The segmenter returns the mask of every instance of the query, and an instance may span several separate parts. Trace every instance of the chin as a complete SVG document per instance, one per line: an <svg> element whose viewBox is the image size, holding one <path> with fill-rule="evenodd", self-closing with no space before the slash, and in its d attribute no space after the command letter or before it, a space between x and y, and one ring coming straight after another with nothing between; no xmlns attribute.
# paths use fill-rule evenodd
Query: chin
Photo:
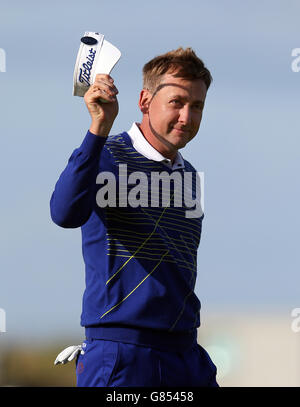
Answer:
<svg viewBox="0 0 300 407"><path fill-rule="evenodd" d="M186 144L191 140L187 140L180 138L182 139L176 140L174 140L173 145L176 149L180 149L186 146Z"/></svg>
<svg viewBox="0 0 300 407"><path fill-rule="evenodd" d="M183 143L179 144L177 147L176 146L177 150L181 149L185 147L187 143Z"/></svg>

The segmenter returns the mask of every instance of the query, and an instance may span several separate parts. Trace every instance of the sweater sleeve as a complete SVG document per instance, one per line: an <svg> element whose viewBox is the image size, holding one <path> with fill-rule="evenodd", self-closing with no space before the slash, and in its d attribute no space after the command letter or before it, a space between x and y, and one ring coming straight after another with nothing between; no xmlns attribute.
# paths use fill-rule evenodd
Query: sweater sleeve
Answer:
<svg viewBox="0 0 300 407"><path fill-rule="evenodd" d="M56 184L50 200L50 212L53 222L62 227L67 228L74 228L82 226L89 218L93 209L95 200L96 184L96 179L99 169L99 161L101 152L106 141L106 138L100 137L93 134L88 131L80 147L74 150L68 161L67 166L61 174Z"/></svg>

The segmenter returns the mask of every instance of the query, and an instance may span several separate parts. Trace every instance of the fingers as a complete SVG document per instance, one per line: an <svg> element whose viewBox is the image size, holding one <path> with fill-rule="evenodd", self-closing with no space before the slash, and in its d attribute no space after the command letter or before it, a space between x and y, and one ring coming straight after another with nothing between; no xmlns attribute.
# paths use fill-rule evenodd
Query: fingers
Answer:
<svg viewBox="0 0 300 407"><path fill-rule="evenodd" d="M69 361L74 360L72 359L76 356L75 353L76 352L78 353L82 348L81 349L81 345L73 345L75 346L70 346L65 349L61 352L59 354L56 359L54 363L56 365L61 363L64 364L68 362Z"/></svg>
<svg viewBox="0 0 300 407"><path fill-rule="evenodd" d="M104 74L97 74L95 80L94 84L90 87L90 94L93 99L101 97L101 99L103 99L109 102L111 101L112 102L116 100L116 95L118 94L118 90L114 84L113 82L114 82L112 78L108 75Z"/></svg>
<svg viewBox="0 0 300 407"><path fill-rule="evenodd" d="M110 75L106 74L97 74L95 78L95 83L98 79L98 81L102 81L108 84L113 84L114 82L114 80Z"/></svg>
<svg viewBox="0 0 300 407"><path fill-rule="evenodd" d="M114 121L118 113L118 101L116 97L118 93L118 89L115 87L113 79L108 75L104 74L97 74L94 83L89 88L84 96L84 100L92 120L90 131L94 134L107 137Z"/></svg>
<svg viewBox="0 0 300 407"><path fill-rule="evenodd" d="M85 98L85 99L88 104L91 103L106 102L104 103L115 102L116 100L117 99L113 96L108 95L108 93L104 90L93 87L93 88L89 90L90 91L86 93Z"/></svg>

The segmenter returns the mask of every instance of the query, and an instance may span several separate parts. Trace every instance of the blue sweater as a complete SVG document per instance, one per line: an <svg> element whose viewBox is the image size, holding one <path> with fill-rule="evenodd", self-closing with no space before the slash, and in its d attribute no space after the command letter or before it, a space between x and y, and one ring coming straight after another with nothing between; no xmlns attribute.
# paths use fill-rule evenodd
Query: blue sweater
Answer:
<svg viewBox="0 0 300 407"><path fill-rule="evenodd" d="M170 197L171 201L169 207L161 203L161 187L159 191L160 206L151 207L150 192L148 201L149 205L136 207L120 205L125 199L119 192L119 170L121 164L127 164L127 176L139 170L147 175L150 190L151 173L166 171L170 174L174 172L162 163L147 159L133 148L129 135L125 132L105 139L88 132L80 147L73 152L66 167L57 181L50 203L52 221L64 228L82 227L82 246L86 272L86 282L81 319L81 325L85 327L87 337L117 340L148 345L166 342L168 346L173 341L183 347L191 338L195 339L196 329L200 324L200 303L194 292L197 270L197 251L200 240L203 215L196 218L187 218L185 203L180 207L174 204L175 184L171 183ZM97 193L103 185L96 184L97 175L104 171L112 172L116 177L117 203L111 207L101 208L97 199ZM196 171L188 161L184 160L185 168L178 170L182 176L185 170L196 176ZM125 193L129 194L133 186L129 184ZM193 196L195 197L195 182L193 182Z"/></svg>

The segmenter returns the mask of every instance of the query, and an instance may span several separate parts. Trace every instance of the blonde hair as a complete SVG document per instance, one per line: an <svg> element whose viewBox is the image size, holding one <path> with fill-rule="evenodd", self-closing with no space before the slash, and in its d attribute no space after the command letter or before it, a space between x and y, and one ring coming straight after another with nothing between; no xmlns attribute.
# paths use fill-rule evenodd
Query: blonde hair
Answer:
<svg viewBox="0 0 300 407"><path fill-rule="evenodd" d="M164 54L157 56L144 65L143 70L143 84L144 88L154 91L161 81L164 74L168 73L172 74L176 77L180 77L185 79L194 80L199 79L203 80L207 88L208 89L212 81L212 77L209 71L205 66L202 60L198 58L194 51L189 47L185 49L179 47L178 49L170 51Z"/></svg>

